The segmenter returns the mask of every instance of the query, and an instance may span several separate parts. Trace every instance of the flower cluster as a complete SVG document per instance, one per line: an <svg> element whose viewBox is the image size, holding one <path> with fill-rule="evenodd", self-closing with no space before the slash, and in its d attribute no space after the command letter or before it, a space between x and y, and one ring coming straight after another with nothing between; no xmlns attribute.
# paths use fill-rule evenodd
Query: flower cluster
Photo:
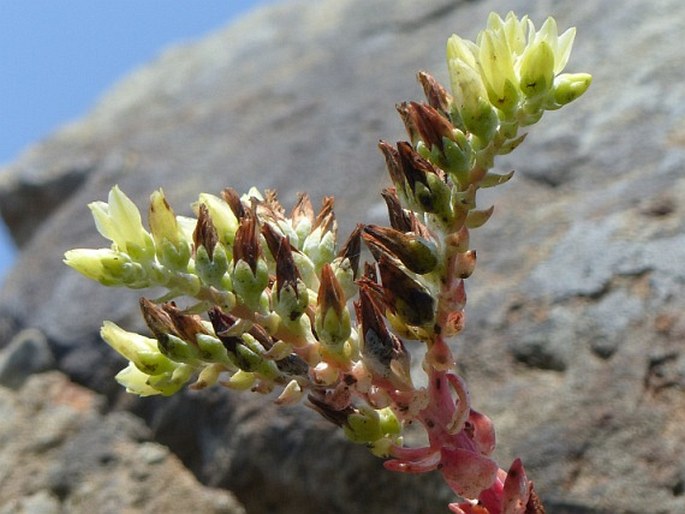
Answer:
<svg viewBox="0 0 685 514"><path fill-rule="evenodd" d="M342 429L351 441L368 446L391 470L414 473L437 470L464 502L449 505L452 512L464 514L518 514L544 512L519 459L505 471L490 458L496 444L492 421L472 408L466 383L454 372L455 362L447 341L464 329L465 281L476 267L476 251L470 248L469 232L487 222L494 208L477 209L477 190L506 183L513 175L490 172L496 156L512 151L524 138L518 130L537 121L545 110L558 108L582 94L591 82L588 74L561 74L569 55L574 34L572 29L558 37L556 23L550 17L537 33L532 22L511 13L503 20L494 13L474 44L452 35L446 47L451 93L425 72L418 75L428 103L408 102L397 105L410 141L379 144L393 185L383 191L391 226L361 225L339 246L332 198L325 198L318 213L303 193L288 214L273 191L252 191L242 196L228 187L218 196L202 193L194 206L195 219L175 215L160 189L150 196L147 229L135 204L115 185L107 201L89 204L99 232L112 243L108 249L76 249L65 253L66 264L104 285L134 288L162 287L169 291L161 298L140 300L140 309L153 337L141 336L105 321L101 337L130 363L116 378L130 392L141 395L171 395L190 382L196 390L215 384L265 393L276 392L276 403L291 404L305 398L308 405ZM412 421L425 428L427 445L416 449L403 446L402 431ZM424 379L418 387L412 376L409 344L422 350ZM361 242L366 245L375 262L360 265Z"/></svg>

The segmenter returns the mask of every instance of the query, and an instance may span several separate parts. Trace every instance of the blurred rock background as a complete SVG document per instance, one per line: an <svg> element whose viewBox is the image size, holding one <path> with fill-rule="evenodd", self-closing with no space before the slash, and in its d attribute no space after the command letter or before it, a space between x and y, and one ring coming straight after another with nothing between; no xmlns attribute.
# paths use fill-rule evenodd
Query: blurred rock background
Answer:
<svg viewBox="0 0 685 514"><path fill-rule="evenodd" d="M218 192L228 184L241 192L253 185L278 189L286 207L305 189L317 203L324 194L335 194L341 236L358 222L384 222L379 190L388 182L375 142L405 137L393 104L422 97L413 75L422 68L445 80L444 43L453 31L473 39L491 10L530 15L539 27L547 15L555 16L561 29L574 25L579 29L569 71L591 71L595 81L583 99L559 112L548 113L517 152L498 162L500 170L517 169L515 180L482 200L497 203L494 218L473 236L480 266L468 285L467 329L454 345L477 408L492 417L498 430L498 459L503 466L520 455L551 513L685 513L685 210L685 46L673 43L685 30L685 3L675 0L609 2L465 0L321 0L288 0L255 12L203 41L173 49L115 86L90 114L39 143L0 173L0 212L22 254L0 291L0 441L0 512L74 512L94 512L92 505L104 505L102 512L187 512L189 501L197 511L267 513L445 512L450 495L435 476L390 475L364 448L353 446L306 408L276 409L269 399L215 389L163 399L136 399L122 393L112 378L124 363L98 339L103 318L142 331L135 292L105 289L64 268L60 259L67 248L103 246L85 205L118 184L142 206L152 190L162 186L177 212L184 214L199 191Z"/></svg>

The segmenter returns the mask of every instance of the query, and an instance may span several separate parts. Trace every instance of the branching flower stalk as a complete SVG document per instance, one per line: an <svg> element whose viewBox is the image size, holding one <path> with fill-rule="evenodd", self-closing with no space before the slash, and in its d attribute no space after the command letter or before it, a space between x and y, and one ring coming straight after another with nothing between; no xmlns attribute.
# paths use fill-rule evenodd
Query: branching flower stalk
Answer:
<svg viewBox="0 0 685 514"><path fill-rule="evenodd" d="M106 320L101 331L103 339L130 362L115 378L130 392L141 396L174 394L190 381L195 390L218 384L233 389L277 393L275 403L287 405L306 397L306 403L342 429L351 441L366 445L391 470L415 474L438 470L462 501L448 505L452 512L464 514L516 514L545 512L518 458L505 471L490 457L496 444L492 421L472 407L465 381L457 374L449 341L464 329L465 281L476 267L476 251L470 247L469 233L488 221L494 208L477 208L477 191L506 183L514 173L493 173L495 157L513 151L527 136L519 130L538 121L546 110L557 109L583 94L592 80L588 74L562 74L572 47L574 28L558 35L556 22L549 17L538 31L530 20L510 13L503 19L493 13L474 44L453 34L446 46L451 93L425 71L418 74L428 102L406 102L397 106L410 141L379 144L394 186L383 191L391 226L359 225L340 248L336 242L337 229L332 197L325 198L317 214L304 193L288 215L273 192L252 190L242 196L228 187L220 196L202 193L194 205L195 219L175 215L160 189L151 195L146 229L136 205L115 185L107 201L89 204L99 232L113 243L109 248L71 250L64 255L66 264L104 285L134 288L163 287L169 292L159 299L140 299L140 309L153 337L131 333ZM414 385L407 344L423 348L424 385ZM405 447L401 438L405 427L413 422L425 428L427 444L422 447ZM359 266L362 240L376 261Z"/></svg>

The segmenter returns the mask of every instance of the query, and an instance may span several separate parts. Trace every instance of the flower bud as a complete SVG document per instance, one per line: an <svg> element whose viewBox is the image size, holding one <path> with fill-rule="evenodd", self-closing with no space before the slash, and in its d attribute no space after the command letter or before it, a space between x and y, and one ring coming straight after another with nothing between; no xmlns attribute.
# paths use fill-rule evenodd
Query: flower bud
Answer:
<svg viewBox="0 0 685 514"><path fill-rule="evenodd" d="M112 322L105 321L101 329L100 334L103 339L109 345L116 351L131 362L142 372L148 375L156 375L172 371L176 367L175 363L171 362L168 358L161 354L157 346L157 341L122 329Z"/></svg>
<svg viewBox="0 0 685 514"><path fill-rule="evenodd" d="M263 355L265 351L258 341L250 334L246 334L241 335L242 343L236 346L236 364L245 371L256 373L262 377L269 380L274 380L281 376L277 366L273 361L266 359Z"/></svg>
<svg viewBox="0 0 685 514"><path fill-rule="evenodd" d="M190 257L190 246L178 224L175 214L167 202L161 189L150 195L150 204L148 212L148 222L155 244L157 257L161 264L175 271L185 271Z"/></svg>
<svg viewBox="0 0 685 514"><path fill-rule="evenodd" d="M473 42L463 39L454 33L447 41L446 51L446 55L448 62L454 60L459 59L467 66L473 69L477 69L477 63L478 47ZM453 79L450 72L450 79ZM453 89L453 93L455 93L454 88Z"/></svg>
<svg viewBox="0 0 685 514"><path fill-rule="evenodd" d="M189 343L178 337L172 334L163 334L157 339L159 350L168 358L176 362L192 364L196 363L200 355L197 346Z"/></svg>
<svg viewBox="0 0 685 514"><path fill-rule="evenodd" d="M497 33L491 30L482 31L479 41L479 60L489 98L492 104L500 110L511 115L518 104L519 96L518 88L514 84L518 83L514 67L514 57L506 39L501 33Z"/></svg>
<svg viewBox="0 0 685 514"><path fill-rule="evenodd" d="M205 362L224 363L229 362L229 359L226 348L220 339L208 334L197 334L196 339L199 352L199 358Z"/></svg>
<svg viewBox="0 0 685 514"><path fill-rule="evenodd" d="M324 264L329 263L335 258L335 234L331 231L326 231L320 226L314 229L307 237L304 241L302 249L304 253L313 263L318 273Z"/></svg>
<svg viewBox="0 0 685 514"><path fill-rule="evenodd" d="M553 97L555 105L560 107L569 103L581 96L590 86L592 79L591 75L584 73L573 73L575 74L566 73L556 77L553 88Z"/></svg>
<svg viewBox="0 0 685 514"><path fill-rule="evenodd" d="M65 252L64 257L64 263L90 279L95 280L106 286L126 286L132 288L142 288L151 286L151 281L147 276L145 270L140 264L133 262L127 254L109 249L76 249Z"/></svg>

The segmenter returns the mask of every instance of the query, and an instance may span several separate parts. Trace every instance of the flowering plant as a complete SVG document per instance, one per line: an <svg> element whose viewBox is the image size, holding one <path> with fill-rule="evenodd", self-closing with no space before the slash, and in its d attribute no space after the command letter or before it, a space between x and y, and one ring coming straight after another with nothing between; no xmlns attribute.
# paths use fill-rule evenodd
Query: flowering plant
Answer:
<svg viewBox="0 0 685 514"><path fill-rule="evenodd" d="M406 102L397 106L410 140L392 144L379 142L393 185L383 191L391 226L359 225L339 248L333 198L327 197L316 215L307 194L302 194L288 215L273 192L252 190L242 196L229 187L218 196L202 193L194 205L195 219L175 215L160 189L150 196L147 231L136 206L116 185L107 201L89 204L99 232L113 243L109 248L68 250L65 264L104 285L134 288L163 287L168 291L161 299L140 299L140 308L153 337L131 333L106 320L101 331L103 339L130 362L115 378L130 392L141 396L174 394L190 381L196 390L216 384L235 389L277 393L276 404L291 404L306 396L307 404L341 429L352 442L364 444L393 471L416 473L438 470L462 501L448 505L452 512L464 514L516 514L545 512L518 458L504 471L491 458L496 439L491 419L473 409L465 382L457 373L448 340L464 330L465 281L474 271L477 252L469 247L469 232L487 222L494 210L477 208L478 189L502 185L514 175L492 173L495 157L513 151L526 137L519 130L538 121L546 110L557 109L583 94L592 80L588 74L561 74L571 52L574 28L558 35L556 22L549 17L538 31L527 17L519 19L511 12L503 19L493 13L474 44L453 34L446 46L451 93L426 72L418 75L428 103ZM411 421L425 428L427 444L419 448L403 446L402 432ZM422 380L411 374L409 344L422 351ZM359 265L362 240L376 262Z"/></svg>

